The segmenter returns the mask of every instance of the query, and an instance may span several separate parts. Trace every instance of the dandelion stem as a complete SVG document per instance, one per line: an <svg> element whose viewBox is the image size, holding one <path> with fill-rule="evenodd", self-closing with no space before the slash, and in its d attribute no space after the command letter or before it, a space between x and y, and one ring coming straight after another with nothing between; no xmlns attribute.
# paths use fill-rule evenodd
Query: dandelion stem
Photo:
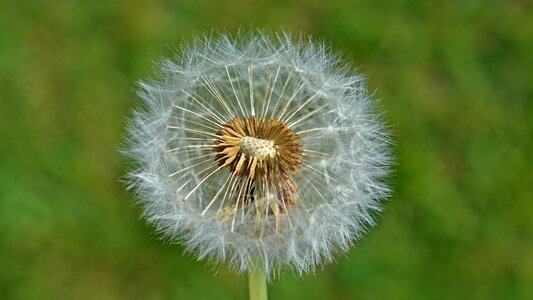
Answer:
<svg viewBox="0 0 533 300"><path fill-rule="evenodd" d="M250 270L249 273L249 290L250 300L267 300L267 290L266 277L264 272L262 268L258 267Z"/></svg>

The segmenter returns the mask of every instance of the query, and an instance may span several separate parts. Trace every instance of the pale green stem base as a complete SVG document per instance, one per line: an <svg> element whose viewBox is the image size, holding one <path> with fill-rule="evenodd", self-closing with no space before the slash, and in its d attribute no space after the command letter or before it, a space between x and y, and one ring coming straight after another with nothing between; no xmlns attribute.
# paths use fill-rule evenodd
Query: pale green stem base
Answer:
<svg viewBox="0 0 533 300"><path fill-rule="evenodd" d="M266 277L264 272L260 267L255 270L249 270L249 290L250 300L267 300L267 288Z"/></svg>

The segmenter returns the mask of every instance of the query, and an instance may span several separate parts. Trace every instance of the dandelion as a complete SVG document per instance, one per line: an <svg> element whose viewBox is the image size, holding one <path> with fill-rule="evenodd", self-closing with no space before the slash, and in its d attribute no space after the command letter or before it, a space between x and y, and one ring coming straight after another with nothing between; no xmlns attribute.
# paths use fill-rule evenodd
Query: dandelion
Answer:
<svg viewBox="0 0 533 300"><path fill-rule="evenodd" d="M361 75L355 74L322 44L284 33L271 37L259 31L234 37L226 34L216 34L195 38L192 43L184 46L176 59L162 61L159 66L160 76L155 80L140 83L139 95L146 107L136 112L129 124L129 145L126 152L138 162L138 168L129 174L130 184L144 205L144 216L164 235L185 245L187 250L212 262L225 262L239 272L250 272L251 286L287 267L299 274L315 271L316 266L333 261L334 254L344 252L374 223L373 213L380 210L379 202L390 192L383 181L390 159L388 151L389 136L374 110L374 102L369 95Z"/></svg>

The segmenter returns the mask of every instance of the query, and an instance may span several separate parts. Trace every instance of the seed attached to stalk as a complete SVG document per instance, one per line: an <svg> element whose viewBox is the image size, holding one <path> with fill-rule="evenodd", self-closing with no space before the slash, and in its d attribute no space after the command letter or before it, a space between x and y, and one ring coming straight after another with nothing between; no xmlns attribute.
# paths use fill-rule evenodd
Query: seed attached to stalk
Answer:
<svg viewBox="0 0 533 300"><path fill-rule="evenodd" d="M284 122L274 119L268 120L264 117L249 116L244 118L235 118L225 124L215 134L220 137L214 142L216 146L214 150L217 154L216 159L220 165L228 166L236 175L247 178L249 187L245 191L249 198L260 198L256 194L264 184L273 184L277 193L278 208L273 212L285 211L287 206L296 202L296 187L290 175L301 166L303 152L300 136L294 133Z"/></svg>

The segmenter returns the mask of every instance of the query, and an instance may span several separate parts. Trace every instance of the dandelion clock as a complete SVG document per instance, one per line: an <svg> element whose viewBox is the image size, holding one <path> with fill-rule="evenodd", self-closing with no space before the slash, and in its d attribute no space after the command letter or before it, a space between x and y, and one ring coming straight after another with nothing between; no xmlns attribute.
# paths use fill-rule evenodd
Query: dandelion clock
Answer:
<svg viewBox="0 0 533 300"><path fill-rule="evenodd" d="M236 35L214 34L196 38L189 44L183 45L175 58L161 61L156 79L141 82L138 93L144 105L135 112L129 123L127 154L137 162L137 168L128 174L130 185L144 207L144 216L164 236L183 245L200 259L226 264L237 272L249 272L251 299L266 299L266 279L287 268L301 274L314 271L317 266L331 262L335 254L344 252L374 224L373 216L389 191L383 180L389 164L389 135L374 110L374 105L361 75L356 74L322 44L283 33L272 36L257 32Z"/></svg>

